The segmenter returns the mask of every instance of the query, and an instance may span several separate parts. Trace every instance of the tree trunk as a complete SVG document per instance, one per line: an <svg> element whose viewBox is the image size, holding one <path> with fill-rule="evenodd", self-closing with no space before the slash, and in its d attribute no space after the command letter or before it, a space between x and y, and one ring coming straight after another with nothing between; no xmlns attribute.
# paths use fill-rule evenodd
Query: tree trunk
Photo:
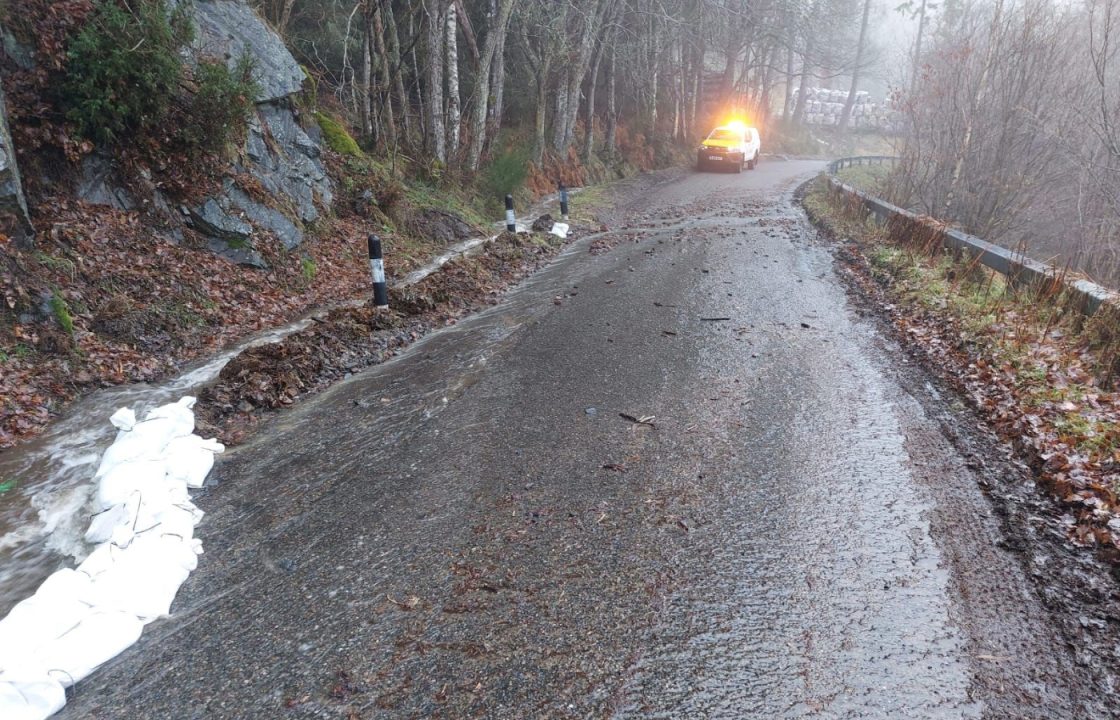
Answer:
<svg viewBox="0 0 1120 720"><path fill-rule="evenodd" d="M542 54L540 66L538 70L536 81L535 141L533 158L535 164L540 165L543 159L544 150L546 141L547 118L548 80L550 69L550 60L547 54Z"/></svg>
<svg viewBox="0 0 1120 720"><path fill-rule="evenodd" d="M569 98L569 77L572 73L570 66L562 75L556 92L555 105L555 111L553 117L553 138L552 143L553 149L560 153L566 150L565 141L567 133L566 123L569 116L568 110Z"/></svg>
<svg viewBox="0 0 1120 720"><path fill-rule="evenodd" d="M617 144L616 138L617 130L616 70L616 50L614 42L617 38L617 32L613 34L608 65L607 112L607 122L605 137L608 158L613 160L616 154Z"/></svg>
<svg viewBox="0 0 1120 720"><path fill-rule="evenodd" d="M675 67L674 100L673 125L672 135L675 140L679 140L682 132L682 112L684 92L684 84L683 51L679 42L673 41L672 46L672 61Z"/></svg>
<svg viewBox="0 0 1120 720"><path fill-rule="evenodd" d="M837 133L845 133L855 102L863 60L871 4L871 0L864 0L863 11L855 61L852 73L851 83L848 95L837 126Z"/></svg>
<svg viewBox="0 0 1120 720"><path fill-rule="evenodd" d="M425 9L427 16L427 40L429 61L427 65L427 116L428 148L432 155L441 163L447 164L447 152L443 105L444 101L443 87L444 82L443 64L445 35L444 17L441 11L443 7L443 0L425 0Z"/></svg>
<svg viewBox="0 0 1120 720"><path fill-rule="evenodd" d="M700 43L695 49L692 82L692 99L690 107L689 127L692 137L696 136L703 100L702 95L703 91L704 59L706 48L702 37ZM700 22L705 20L701 9Z"/></svg>
<svg viewBox="0 0 1120 720"><path fill-rule="evenodd" d="M276 27L276 31L281 37L285 37L286 29L290 21L293 8L295 4L295 0L284 0L279 18Z"/></svg>
<svg viewBox="0 0 1120 720"><path fill-rule="evenodd" d="M478 170L482 154L491 126L487 119L491 104L490 100L492 79L491 70L500 47L504 45L505 38L516 0L502 0L500 4L492 1L487 33L480 55L480 61L474 84L474 103L471 124L471 139L468 155L468 167L473 171Z"/></svg>
<svg viewBox="0 0 1120 720"><path fill-rule="evenodd" d="M651 16L652 54L650 67L651 71L650 80L649 112L650 126L650 132L655 135L658 122L658 117L660 58L660 50L659 33Z"/></svg>
<svg viewBox="0 0 1120 720"><path fill-rule="evenodd" d="M794 75L793 71L794 61L794 49L792 41L792 36L787 40L786 57L785 86L785 95L783 101L782 120L788 122L791 118L791 106Z"/></svg>
<svg viewBox="0 0 1120 720"><path fill-rule="evenodd" d="M756 125L767 125L771 115L771 91L773 83L773 67L777 53L777 46L770 46L763 57L765 64L761 81L761 93L759 98Z"/></svg>
<svg viewBox="0 0 1120 720"><path fill-rule="evenodd" d="M408 96L404 83L403 61L401 52L398 28L391 0L382 0L382 12L384 17L388 39L388 47L389 59L391 64L394 90L397 98L401 121L406 139L411 133L411 115Z"/></svg>
<svg viewBox="0 0 1120 720"><path fill-rule="evenodd" d="M457 33L458 29L457 10L456 4L452 1L447 5L446 32L447 94L448 141L448 155L453 158L458 154L461 136L461 120Z"/></svg>
<svg viewBox="0 0 1120 720"><path fill-rule="evenodd" d="M376 4L373 15L373 31L374 43L379 59L379 96L383 98L382 105L384 112L387 135L386 144L395 144L397 140L397 131L394 112L390 96L391 80L391 70L389 57L385 42L381 10L380 5Z"/></svg>
<svg viewBox="0 0 1120 720"><path fill-rule="evenodd" d="M424 74L422 74L418 59L415 40L417 36L415 26L415 14L410 11L408 15L409 37L413 39L409 51L416 91L418 114L421 135L426 145L430 142L429 121L427 110L428 106L427 98L424 91Z"/></svg>
<svg viewBox="0 0 1120 720"><path fill-rule="evenodd" d="M586 128L583 155L584 164L590 164L594 151L594 128L597 85L602 58L604 54L607 39L605 35L596 49L590 74L585 121Z"/></svg>
<svg viewBox="0 0 1120 720"><path fill-rule="evenodd" d="M372 112L373 78L372 60L373 28L373 14L367 7L364 17L363 49L361 70L362 74L362 88L360 94L362 129L363 136L368 143L372 143L374 136L374 124Z"/></svg>
<svg viewBox="0 0 1120 720"><path fill-rule="evenodd" d="M956 157L943 211L943 217L949 219L963 167L963 163L969 152L978 108L986 92L988 79L991 69L996 48L999 26L1002 20L1003 0L996 0L993 18L991 22L983 66L976 90L971 96L966 121L965 131Z"/></svg>
<svg viewBox="0 0 1120 720"><path fill-rule="evenodd" d="M803 123L805 112L807 102L808 86L810 71L809 59L812 55L812 43L807 48L802 60L798 98L793 117L794 123Z"/></svg>
<svg viewBox="0 0 1120 720"><path fill-rule="evenodd" d="M493 138L501 125L504 109L504 93L506 77L505 68L505 50L507 42L509 21L505 31L499 37L492 69L491 87L493 88L493 100L488 111L488 137Z"/></svg>
<svg viewBox="0 0 1120 720"><path fill-rule="evenodd" d="M919 25L915 42L911 83L910 96L915 98L917 86L920 73L922 44L927 15L927 0L922 0L919 15Z"/></svg>

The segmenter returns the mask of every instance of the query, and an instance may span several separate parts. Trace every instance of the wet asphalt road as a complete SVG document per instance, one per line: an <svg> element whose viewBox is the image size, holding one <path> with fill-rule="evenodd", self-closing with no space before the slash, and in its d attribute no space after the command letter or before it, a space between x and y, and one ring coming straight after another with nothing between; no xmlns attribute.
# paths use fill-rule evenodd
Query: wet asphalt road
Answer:
<svg viewBox="0 0 1120 720"><path fill-rule="evenodd" d="M608 253L592 254L586 237L493 309L424 339L396 361L365 372L279 416L221 462L198 504L209 513L199 531L207 551L177 600L173 617L150 626L138 644L78 687L62 718L1068 718L1101 716L1071 678L1071 660L1000 533L974 475L932 417L942 400L849 300L830 256L791 200L793 187L820 169L819 163L770 161L743 175L687 174L636 184L611 225L623 242ZM654 418L649 425L630 423L619 414Z"/></svg>

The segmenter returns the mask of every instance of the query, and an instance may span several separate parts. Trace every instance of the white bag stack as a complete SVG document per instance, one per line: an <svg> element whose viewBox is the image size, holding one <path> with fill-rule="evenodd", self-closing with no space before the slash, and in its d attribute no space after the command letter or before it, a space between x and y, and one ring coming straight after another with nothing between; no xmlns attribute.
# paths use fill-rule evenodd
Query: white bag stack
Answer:
<svg viewBox="0 0 1120 720"><path fill-rule="evenodd" d="M33 596L18 604L0 623L0 718L7 720L42 720L65 705L65 689L137 641L146 623L168 614L178 589L195 568L203 547L192 535L203 514L191 501L187 489L201 487L213 466L215 455L225 450L219 442L194 436L193 398L185 397L178 402L154 409L140 422L130 408L119 409L109 420L119 431L115 442L106 451L96 474L95 511L85 538L97 546L77 569L62 569L50 576Z"/></svg>

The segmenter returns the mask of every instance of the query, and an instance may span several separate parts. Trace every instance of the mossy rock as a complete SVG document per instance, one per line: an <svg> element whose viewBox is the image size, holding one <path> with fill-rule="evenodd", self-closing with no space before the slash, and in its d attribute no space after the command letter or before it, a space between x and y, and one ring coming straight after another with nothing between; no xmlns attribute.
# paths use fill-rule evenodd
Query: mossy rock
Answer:
<svg viewBox="0 0 1120 720"><path fill-rule="evenodd" d="M330 149L339 154L348 156L361 157L363 153L356 141L339 121L321 112L315 112L315 117L322 131L325 142Z"/></svg>

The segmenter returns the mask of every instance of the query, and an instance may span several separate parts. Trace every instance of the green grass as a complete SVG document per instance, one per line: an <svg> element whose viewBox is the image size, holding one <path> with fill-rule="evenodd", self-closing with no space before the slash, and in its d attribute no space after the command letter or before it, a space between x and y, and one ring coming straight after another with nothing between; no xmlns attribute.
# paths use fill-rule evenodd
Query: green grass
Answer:
<svg viewBox="0 0 1120 720"><path fill-rule="evenodd" d="M334 151L345 156L360 157L364 155L356 141L339 121L321 112L316 112L314 116L322 130L324 141Z"/></svg>
<svg viewBox="0 0 1120 720"><path fill-rule="evenodd" d="M13 360L21 360L26 359L34 355L34 349L22 343L19 343L7 349L0 349L0 363L6 363Z"/></svg>
<svg viewBox="0 0 1120 720"><path fill-rule="evenodd" d="M457 189L438 186L414 180L404 191L404 195L412 206L423 209L437 209L457 214L469 223L485 227L500 217L488 218L484 211L477 207L479 200L475 198L470 198Z"/></svg>
<svg viewBox="0 0 1120 720"><path fill-rule="evenodd" d="M68 304L61 294L56 290L52 295L50 305L53 314L56 320L66 333L72 335L74 332L74 322Z"/></svg>
<svg viewBox="0 0 1120 720"><path fill-rule="evenodd" d="M39 250L34 251L34 258L45 267L53 271L65 274L73 279L76 274L76 266L74 262L66 258L59 258Z"/></svg>
<svg viewBox="0 0 1120 720"><path fill-rule="evenodd" d="M309 257L305 257L301 259L301 274L305 282L309 284L315 279L317 272L317 266L313 258Z"/></svg>
<svg viewBox="0 0 1120 720"><path fill-rule="evenodd" d="M858 165L841 169L836 175L839 180L858 189L868 193L877 194L884 190L884 185L892 166L884 163L884 165Z"/></svg>
<svg viewBox="0 0 1120 720"><path fill-rule="evenodd" d="M0 481L0 495L4 494L12 490L16 487L17 483L14 479L8 479Z"/></svg>

